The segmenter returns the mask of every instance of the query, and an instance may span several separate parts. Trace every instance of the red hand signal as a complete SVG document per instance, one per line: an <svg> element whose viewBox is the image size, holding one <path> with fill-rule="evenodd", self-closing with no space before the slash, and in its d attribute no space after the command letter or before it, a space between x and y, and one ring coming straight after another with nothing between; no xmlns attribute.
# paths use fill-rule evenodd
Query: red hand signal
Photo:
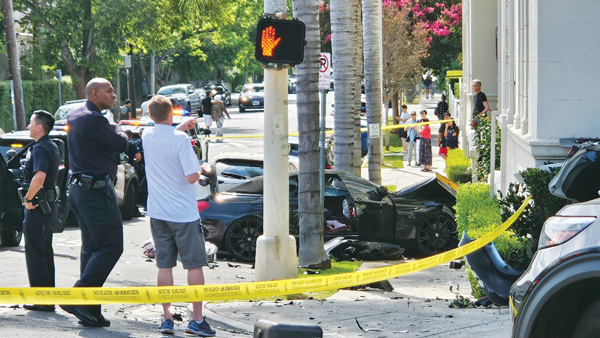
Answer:
<svg viewBox="0 0 600 338"><path fill-rule="evenodd" d="M279 43L282 37L275 39L275 34L276 32L274 26L270 26L265 29L262 32L261 46L263 51L263 56L272 56L273 50Z"/></svg>

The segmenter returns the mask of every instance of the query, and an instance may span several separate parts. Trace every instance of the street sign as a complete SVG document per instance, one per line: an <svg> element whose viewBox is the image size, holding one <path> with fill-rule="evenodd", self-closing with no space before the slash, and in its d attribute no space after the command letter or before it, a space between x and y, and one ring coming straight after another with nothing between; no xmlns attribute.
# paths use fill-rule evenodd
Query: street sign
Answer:
<svg viewBox="0 0 600 338"><path fill-rule="evenodd" d="M319 90L329 90L330 88L331 61L331 53L320 53L319 68Z"/></svg>
<svg viewBox="0 0 600 338"><path fill-rule="evenodd" d="M302 63L304 56L305 34L306 28L303 22L296 20L286 20L267 18L263 18L258 21L255 51L255 58L264 64L279 64L296 65Z"/></svg>

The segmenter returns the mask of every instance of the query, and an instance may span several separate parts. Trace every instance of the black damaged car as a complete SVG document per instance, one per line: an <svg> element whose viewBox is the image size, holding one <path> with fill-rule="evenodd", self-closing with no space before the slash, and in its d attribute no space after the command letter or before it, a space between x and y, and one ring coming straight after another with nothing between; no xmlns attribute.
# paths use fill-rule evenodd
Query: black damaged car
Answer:
<svg viewBox="0 0 600 338"><path fill-rule="evenodd" d="M454 217L453 207L456 203L455 192L450 186L434 177L392 193L384 187L376 185L362 178L343 171L326 171L324 211L325 220L324 233L326 240L335 237L355 238L368 241L377 241L393 243L406 247L408 252L416 256L427 256L456 247L459 242ZM259 176L224 193L214 194L198 201L198 207L205 230L206 240L218 245L221 250L228 251L237 259L247 261L254 261L257 237L262 234L263 194L263 176ZM290 173L289 185L290 199L290 233L295 235L299 234L298 205L298 173Z"/></svg>

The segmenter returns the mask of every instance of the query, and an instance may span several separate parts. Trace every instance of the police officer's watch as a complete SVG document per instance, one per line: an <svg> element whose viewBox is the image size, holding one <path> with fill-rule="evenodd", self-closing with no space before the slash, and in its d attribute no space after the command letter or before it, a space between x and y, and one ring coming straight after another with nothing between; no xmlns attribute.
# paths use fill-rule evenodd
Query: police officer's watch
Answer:
<svg viewBox="0 0 600 338"><path fill-rule="evenodd" d="M34 200L29 200L25 195L23 198L23 203L32 203L33 201Z"/></svg>

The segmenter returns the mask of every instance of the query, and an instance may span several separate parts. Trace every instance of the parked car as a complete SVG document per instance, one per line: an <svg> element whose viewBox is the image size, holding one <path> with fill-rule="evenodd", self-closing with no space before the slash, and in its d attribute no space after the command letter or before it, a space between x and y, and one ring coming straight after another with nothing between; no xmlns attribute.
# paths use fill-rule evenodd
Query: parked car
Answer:
<svg viewBox="0 0 600 338"><path fill-rule="evenodd" d="M175 84L161 87L158 91L156 95L162 95L170 98L175 105L179 105L191 113L196 112L196 113L201 110L201 101L200 96L195 89L193 85L189 84Z"/></svg>
<svg viewBox="0 0 600 338"><path fill-rule="evenodd" d="M391 192L362 178L343 171L326 171L324 213L325 218L324 231L326 239L340 236L370 241L388 242L401 245L409 249L414 255L429 255L455 247L459 243L452 208L455 203L455 191L443 182L434 177L396 192ZM256 240L262 232L263 220L263 176L257 176L227 192L209 196L198 201L198 208L206 233L206 239L232 254L236 259L248 261L255 260ZM290 207L290 233L295 235L299 234L298 195L298 175L295 171L289 177Z"/></svg>
<svg viewBox="0 0 600 338"><path fill-rule="evenodd" d="M289 79L288 80L288 93L296 93L296 91L297 79L295 75L290 75Z"/></svg>
<svg viewBox="0 0 600 338"><path fill-rule="evenodd" d="M55 126L64 126L69 115L69 114L85 104L86 99L77 100L67 101L62 105L58 108L54 115L55 121ZM109 109L106 109L101 111L101 112L110 123L114 123L115 122L113 114Z"/></svg>
<svg viewBox="0 0 600 338"><path fill-rule="evenodd" d="M19 246L22 234L22 224L24 213L23 207L17 193L17 189L23 185L24 179L22 165L28 150L33 144L28 131L19 131L0 135L0 152L2 156L0 163L0 188L6 200L0 202L0 228L2 232L2 245L9 246ZM54 225L54 232L61 232L67 224L77 224L69 209L67 200L68 190L68 154L67 133L63 131L51 131L50 138L58 145L60 156L57 184L60 190L58 201L59 211L58 223ZM133 217L136 205L137 177L134 169L127 163L125 157L121 154L121 162L118 167L115 189L117 196L117 201L121 211L121 215L124 220L128 220Z"/></svg>
<svg viewBox="0 0 600 338"><path fill-rule="evenodd" d="M264 84L260 83L256 83L252 84L245 84L242 89L239 99L239 111L243 112L247 109L264 109Z"/></svg>
<svg viewBox="0 0 600 338"><path fill-rule="evenodd" d="M597 337L600 330L600 290L597 283L600 282L600 185L600 145L596 142L582 145L580 150L572 148L570 155L549 185L550 193L577 202L563 208L554 216L549 218L544 224L539 240L538 249L528 269L513 285L510 292L510 301L512 337Z"/></svg>
<svg viewBox="0 0 600 338"><path fill-rule="evenodd" d="M296 168L299 168L299 137L291 136L288 141L290 148L289 154L289 158L290 162L294 164ZM332 158L333 160L333 154L329 151L333 149L333 145L329 141L333 141L326 138L325 147L325 158L324 169L334 169L333 163Z"/></svg>
<svg viewBox="0 0 600 338"><path fill-rule="evenodd" d="M214 157L210 163L211 167L215 168L217 178L216 192L225 192L239 185L247 182L254 177L263 176L263 170L264 158L263 154L241 153L221 153ZM207 186L198 185L196 195L197 199L201 199L205 198L211 194L211 187ZM290 156L289 171L298 171L297 163Z"/></svg>
<svg viewBox="0 0 600 338"><path fill-rule="evenodd" d="M213 84L211 85L207 85L203 87L206 92L210 91L215 95L221 95L223 102L228 106L232 105L231 104L231 94L229 90L224 85L220 84Z"/></svg>

